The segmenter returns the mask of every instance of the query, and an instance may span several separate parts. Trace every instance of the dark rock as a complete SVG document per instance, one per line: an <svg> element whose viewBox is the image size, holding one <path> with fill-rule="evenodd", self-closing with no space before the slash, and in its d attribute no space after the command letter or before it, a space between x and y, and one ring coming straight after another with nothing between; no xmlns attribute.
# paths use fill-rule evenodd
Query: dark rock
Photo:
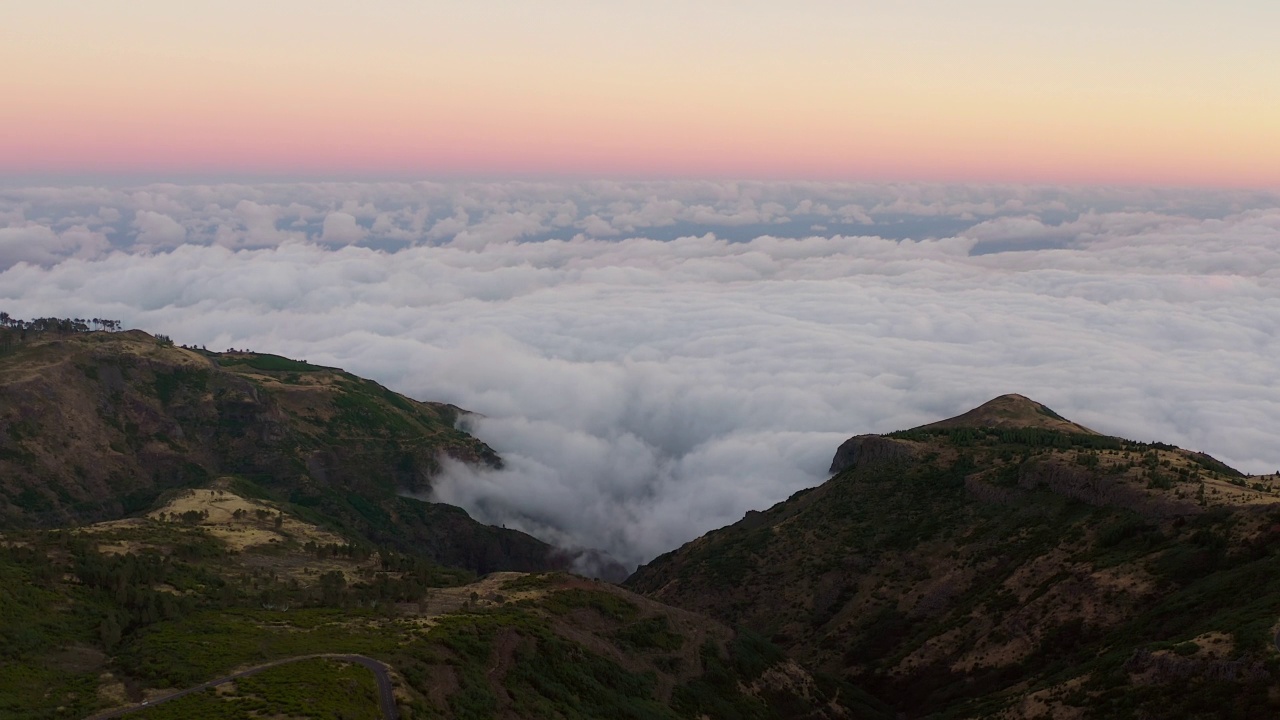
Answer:
<svg viewBox="0 0 1280 720"><path fill-rule="evenodd" d="M891 462L904 462L915 458L915 447L909 442L891 439L880 435L861 435L850 438L839 447L833 459L829 472L836 474L855 467Z"/></svg>

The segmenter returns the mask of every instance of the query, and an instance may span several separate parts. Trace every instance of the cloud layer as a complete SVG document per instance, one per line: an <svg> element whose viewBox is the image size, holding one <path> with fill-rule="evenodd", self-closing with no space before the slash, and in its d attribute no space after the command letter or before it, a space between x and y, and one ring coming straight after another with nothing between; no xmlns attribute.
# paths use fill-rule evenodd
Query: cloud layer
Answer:
<svg viewBox="0 0 1280 720"><path fill-rule="evenodd" d="M454 466L436 485L437 498L461 505L483 520L523 528L567 546L600 548L631 566L821 481L836 446L851 434L899 429L954 415L1003 392L1021 392L1096 430L1198 448L1254 473L1280 469L1274 437L1280 413L1280 197L1273 193L938 186L670 182L666 183L340 184L21 188L0 193L0 305L15 316L96 314L211 348L248 347L345 367L415 397L453 402L483 414L474 429L505 456L508 469L494 473Z"/></svg>

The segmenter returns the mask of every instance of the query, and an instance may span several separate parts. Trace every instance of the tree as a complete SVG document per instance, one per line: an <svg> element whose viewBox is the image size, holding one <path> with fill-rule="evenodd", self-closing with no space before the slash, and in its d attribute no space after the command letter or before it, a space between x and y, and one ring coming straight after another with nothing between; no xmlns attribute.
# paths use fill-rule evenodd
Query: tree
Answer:
<svg viewBox="0 0 1280 720"><path fill-rule="evenodd" d="M321 602L325 605L336 605L341 604L343 593L346 588L345 576L341 571L336 570L323 573L318 580L321 593Z"/></svg>
<svg viewBox="0 0 1280 720"><path fill-rule="evenodd" d="M99 628L99 636L103 645L107 650L111 650L120 641L122 634L122 630L119 623L116 619L114 613L108 613L101 622Z"/></svg>

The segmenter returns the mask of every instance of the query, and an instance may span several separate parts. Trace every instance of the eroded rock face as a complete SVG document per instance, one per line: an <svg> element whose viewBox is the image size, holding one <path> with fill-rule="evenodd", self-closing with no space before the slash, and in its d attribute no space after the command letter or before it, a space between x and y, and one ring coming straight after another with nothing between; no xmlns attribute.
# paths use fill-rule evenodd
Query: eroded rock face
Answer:
<svg viewBox="0 0 1280 720"><path fill-rule="evenodd" d="M834 457L829 472L833 475L855 467L890 462L903 462L915 458L915 448L910 442L892 439L879 435L860 435L851 438L840 445Z"/></svg>

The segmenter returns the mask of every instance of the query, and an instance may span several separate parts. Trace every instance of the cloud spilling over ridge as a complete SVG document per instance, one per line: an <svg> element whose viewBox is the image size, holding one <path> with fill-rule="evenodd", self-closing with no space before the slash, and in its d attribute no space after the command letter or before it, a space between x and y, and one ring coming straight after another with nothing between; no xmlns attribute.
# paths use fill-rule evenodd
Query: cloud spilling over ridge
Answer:
<svg viewBox="0 0 1280 720"><path fill-rule="evenodd" d="M1280 416L1280 197L1268 193L726 183L316 185L34 189L0 191L0 260L0 305L15 316L98 314L210 348L247 347L344 367L415 397L452 402L485 415L473 428L508 460L501 473L454 466L436 482L436 498L465 507L482 520L522 528L565 546L600 548L631 566L824 480L834 448L850 434L905 428L958 413L1004 392L1021 392L1096 430L1201 449L1253 473L1280 469L1274 435Z"/></svg>

